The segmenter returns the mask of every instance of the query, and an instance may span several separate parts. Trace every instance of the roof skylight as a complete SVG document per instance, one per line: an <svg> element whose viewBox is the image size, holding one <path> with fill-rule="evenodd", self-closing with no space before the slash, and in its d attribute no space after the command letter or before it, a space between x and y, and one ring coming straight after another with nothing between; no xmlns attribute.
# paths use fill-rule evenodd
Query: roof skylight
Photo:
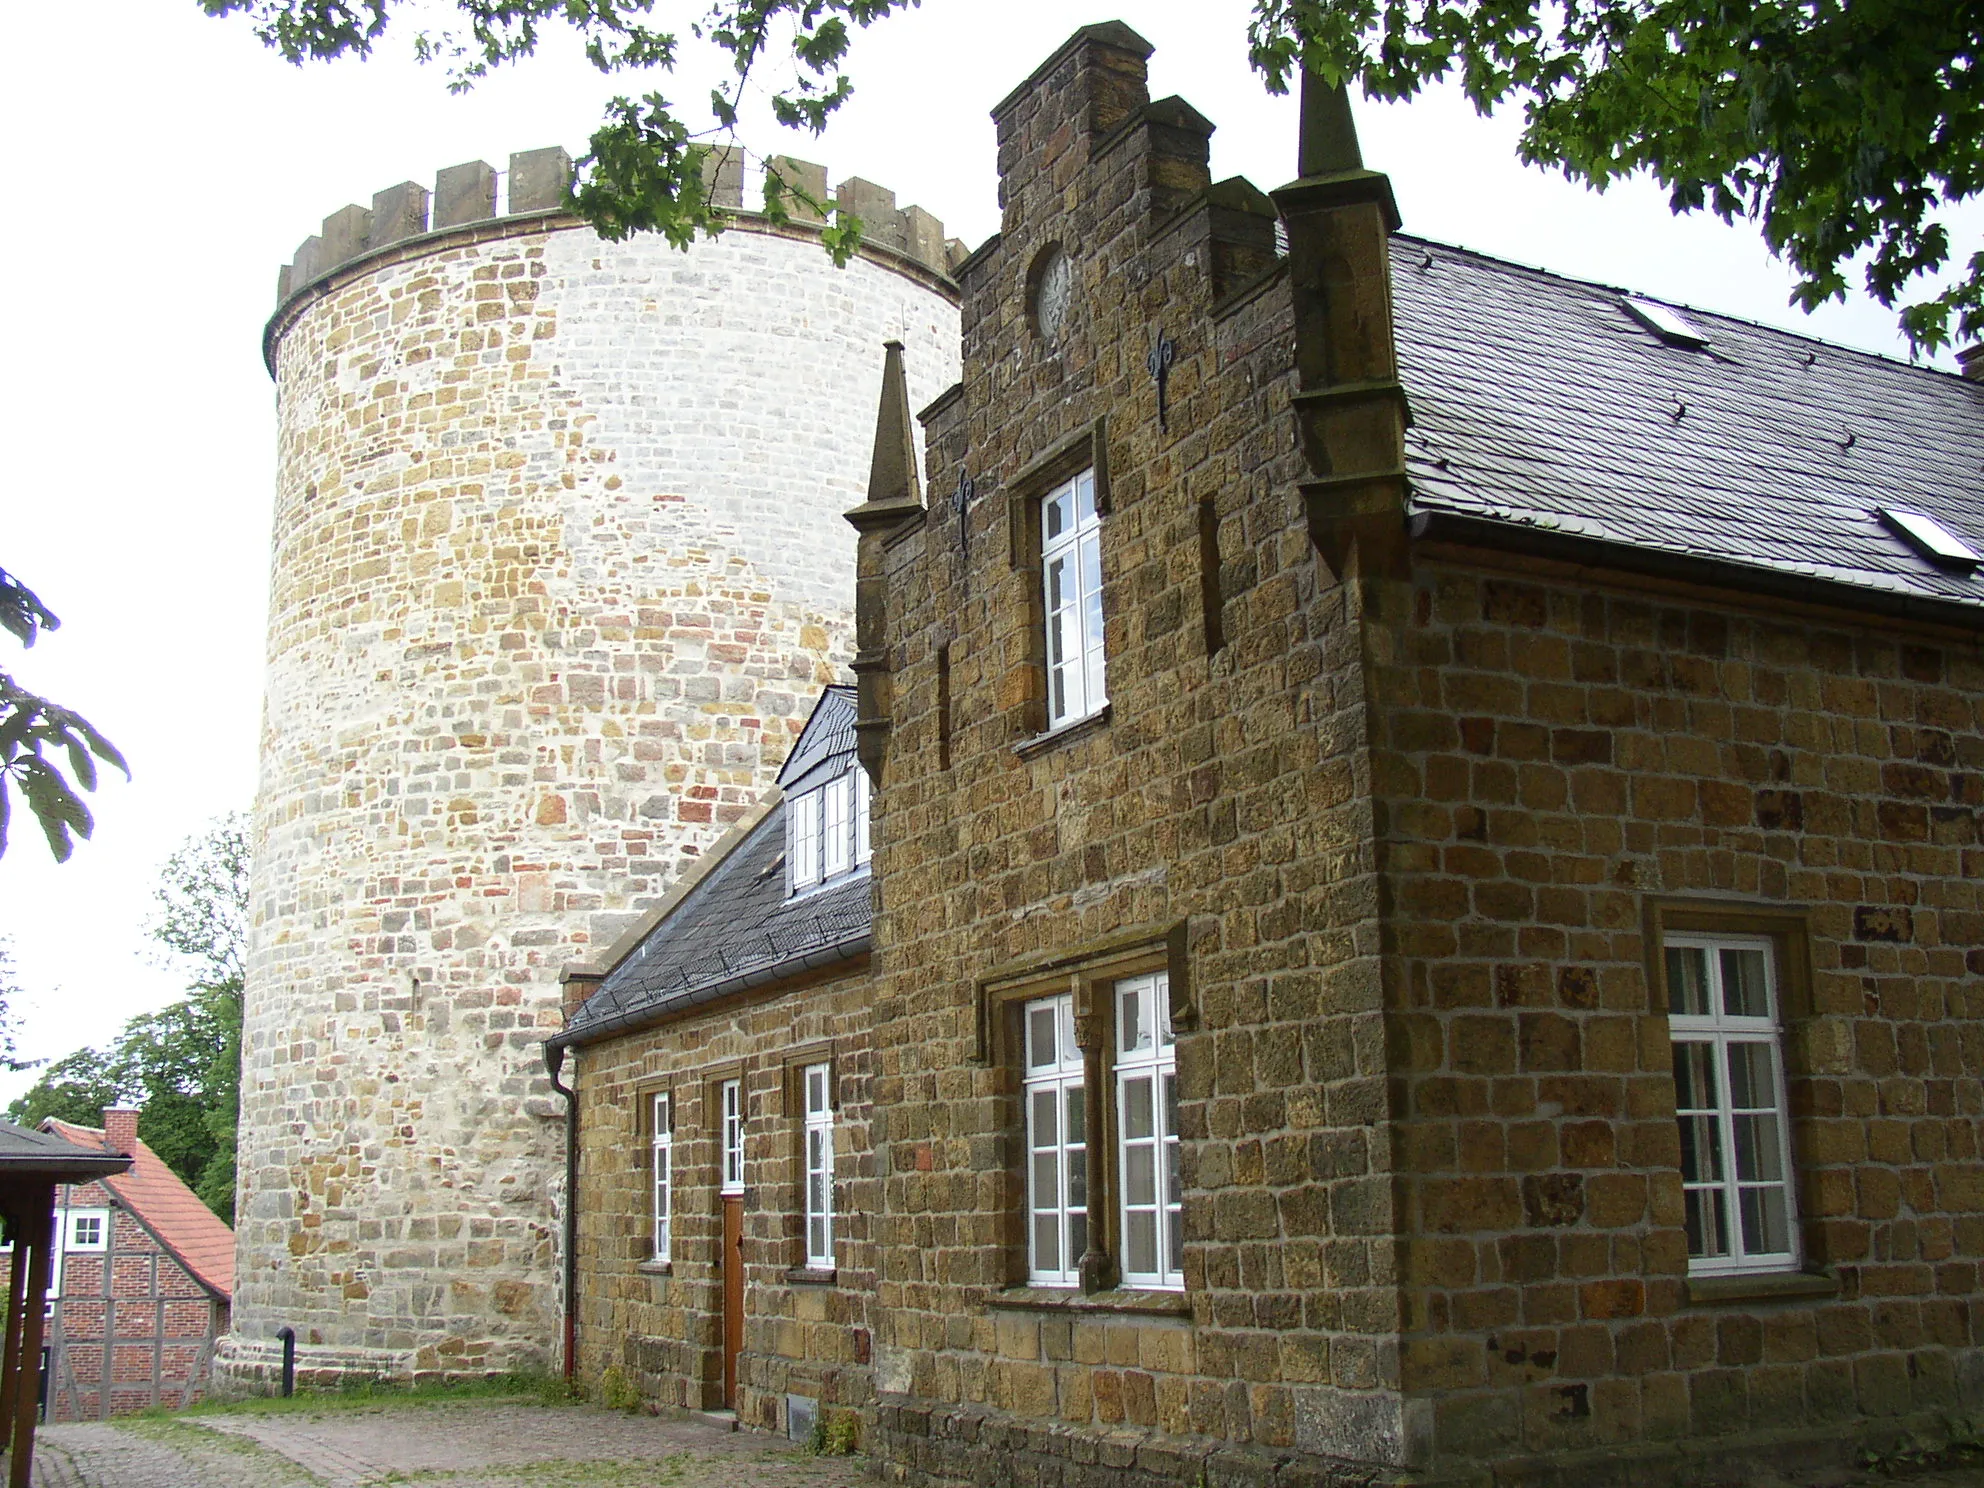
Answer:
<svg viewBox="0 0 1984 1488"><path fill-rule="evenodd" d="M1984 563L1984 558L1935 519L1913 510L1895 507L1877 508L1880 519L1919 552L1940 566L1968 571Z"/></svg>
<svg viewBox="0 0 1984 1488"><path fill-rule="evenodd" d="M1623 309L1665 344L1698 350L1708 345L1710 338L1685 318L1667 307L1642 299L1629 296L1623 300Z"/></svg>

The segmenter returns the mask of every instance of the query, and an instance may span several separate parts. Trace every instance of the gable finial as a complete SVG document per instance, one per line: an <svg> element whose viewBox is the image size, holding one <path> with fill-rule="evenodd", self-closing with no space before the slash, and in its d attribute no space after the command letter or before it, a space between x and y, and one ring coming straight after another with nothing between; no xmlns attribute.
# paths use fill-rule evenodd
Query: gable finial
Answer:
<svg viewBox="0 0 1984 1488"><path fill-rule="evenodd" d="M1345 83L1332 84L1305 67L1301 79L1298 176L1305 179L1362 171L1363 163Z"/></svg>
<svg viewBox="0 0 1984 1488"><path fill-rule="evenodd" d="M866 502L848 516L858 524L863 517L894 519L921 509L922 503L903 358L904 348L900 341L885 342L885 361Z"/></svg>

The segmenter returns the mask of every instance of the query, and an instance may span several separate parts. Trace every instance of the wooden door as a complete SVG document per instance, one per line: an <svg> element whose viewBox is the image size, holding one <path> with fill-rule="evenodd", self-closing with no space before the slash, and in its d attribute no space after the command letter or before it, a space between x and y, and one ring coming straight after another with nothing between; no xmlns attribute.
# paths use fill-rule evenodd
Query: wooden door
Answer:
<svg viewBox="0 0 1984 1488"><path fill-rule="evenodd" d="M737 1366L744 1335L744 1273L742 1251L742 1194L723 1195L722 1237L723 1253L723 1317L722 1338L723 1360L723 1407L735 1409L737 1396Z"/></svg>

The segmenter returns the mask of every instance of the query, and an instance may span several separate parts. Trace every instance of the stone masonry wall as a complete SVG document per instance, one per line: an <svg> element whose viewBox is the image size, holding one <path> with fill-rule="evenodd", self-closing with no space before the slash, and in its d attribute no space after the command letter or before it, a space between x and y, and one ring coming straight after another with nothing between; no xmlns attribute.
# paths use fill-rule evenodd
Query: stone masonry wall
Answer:
<svg viewBox="0 0 1984 1488"><path fill-rule="evenodd" d="M875 1284L874 1220L880 1199L870 1137L873 1087L869 1035L872 984L865 967L789 990L748 994L573 1053L580 1103L579 1252L581 1307L578 1350L581 1376L590 1383L617 1366L647 1400L694 1410L722 1405L722 1298L718 1080L741 1078L745 1100L744 1339L738 1367L737 1419L749 1425L784 1431L787 1393L818 1401L822 1416L871 1407L870 1306ZM804 1109L795 1071L826 1059L832 1062L836 1104L834 1143L836 1272L831 1280L794 1278L805 1263L802 1136ZM666 1270L652 1265L652 1182L646 1097L664 1089L674 1101L672 1259Z"/></svg>
<svg viewBox="0 0 1984 1488"><path fill-rule="evenodd" d="M1521 570L1453 553L1420 555L1408 583L1386 587L1374 653L1395 658L1374 675L1373 755L1385 889L1386 991L1407 1227L1404 1386L1431 1401L1439 1462L1817 1432L1851 1436L1976 1410L1984 1395L1979 1266L1984 1257L1984 1035L1984 850L1984 662L1975 637L1891 627L1815 607L1752 607L1702 591L1618 588L1526 559ZM1798 1201L1808 1265L1836 1282L1818 1295L1713 1297L1689 1285L1665 996L1649 984L1649 903L1802 911L1811 987L1789 995L1784 1035Z"/></svg>
<svg viewBox="0 0 1984 1488"><path fill-rule="evenodd" d="M555 213L433 234L322 280L275 324L280 432L261 787L257 803L241 1122L238 1297L222 1368L243 1384L267 1378L280 1325L296 1327L303 1375L477 1372L550 1362L558 1330L554 1259L562 1113L541 1072L539 1041L558 1021L557 969L594 956L764 789L822 685L846 662L852 552L838 513L858 500L883 339L914 345L923 397L956 376L955 312L943 280L884 254L836 270L807 231L740 226L684 255L648 238L613 246Z"/></svg>
<svg viewBox="0 0 1984 1488"><path fill-rule="evenodd" d="M1403 1451L1374 876L1353 591L1332 586L1307 537L1288 413L1290 310L1285 281L1272 275L1272 210L1248 187L1227 198L1256 205L1228 215L1204 191L1207 124L1178 100L1143 103L1143 44L1123 27L1090 27L998 111L1005 230L962 269L966 382L929 416L929 488L941 498L968 474L978 490L964 529L940 498L922 523L886 541L891 724L875 829L879 875L876 1134L884 1185L876 1343L880 1449L920 1481L1161 1482L1315 1453L1396 1462ZM1096 955L1139 937L1172 943L1186 1199L1183 1297L1024 1296L1018 1070L985 1044L986 979ZM1037 494L1014 477L1103 417L1109 495L1101 543L1109 717L1042 742L1038 572L1026 528ZM1040 335L1027 303L1042 251L1058 242L1072 263L1072 309L1057 341ZM1162 409L1147 359L1161 331L1174 345Z"/></svg>

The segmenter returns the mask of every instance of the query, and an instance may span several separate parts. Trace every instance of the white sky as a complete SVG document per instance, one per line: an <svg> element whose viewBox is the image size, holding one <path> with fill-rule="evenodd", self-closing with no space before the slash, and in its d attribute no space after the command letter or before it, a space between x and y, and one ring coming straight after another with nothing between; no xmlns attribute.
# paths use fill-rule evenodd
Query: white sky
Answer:
<svg viewBox="0 0 1984 1488"><path fill-rule="evenodd" d="M0 135L15 142L0 255L10 353L0 367L0 431L9 468L0 491L0 555L66 622L28 654L0 636L1 661L26 685L83 711L128 753L135 775L99 789L97 837L57 868L30 820L17 819L0 871L0 928L16 953L25 1053L51 1058L108 1039L127 1018L177 996L180 979L151 964L142 930L158 866L182 839L253 797L273 440L273 393L258 351L278 268L327 213L408 177L430 183L438 167L561 142L578 156L607 96L643 84L600 80L567 45L460 98L389 37L382 58L295 70L262 49L239 19L210 20L189 0L97 0L85 10L51 4L11 6L0 64ZM852 60L858 94L823 140L781 136L759 110L744 139L877 181L933 212L973 247L998 228L990 108L1081 23L1120 16L1153 41L1152 95L1180 94L1216 123L1212 171L1272 188L1294 175L1294 104L1268 97L1245 63L1246 0L1123 0L1076 8L1048 0L931 0L862 37ZM1810 321L1785 305L1790 279L1752 231L1670 216L1659 191L1639 183L1597 197L1514 161L1515 119L1483 123L1454 95L1359 110L1366 164L1391 173L1407 230L1569 273L1901 355L1890 313L1868 302L1829 307ZM700 99L716 79L702 56L675 78L648 83L676 101ZM1961 214L1957 259L1976 245L1984 213ZM0 1080L4 1100L32 1077Z"/></svg>

